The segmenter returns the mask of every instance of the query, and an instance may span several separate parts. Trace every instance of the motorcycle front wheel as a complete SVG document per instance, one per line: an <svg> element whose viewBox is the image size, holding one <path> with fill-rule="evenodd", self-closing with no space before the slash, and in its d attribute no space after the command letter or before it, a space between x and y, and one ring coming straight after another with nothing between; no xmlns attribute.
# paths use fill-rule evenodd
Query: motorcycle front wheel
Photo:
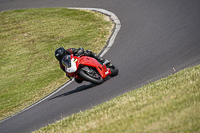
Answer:
<svg viewBox="0 0 200 133"><path fill-rule="evenodd" d="M103 80L101 76L95 71L91 69L88 70L90 71L87 71L83 68L81 68L79 72L79 76L83 79L87 81L91 82L95 84L99 84L103 83Z"/></svg>

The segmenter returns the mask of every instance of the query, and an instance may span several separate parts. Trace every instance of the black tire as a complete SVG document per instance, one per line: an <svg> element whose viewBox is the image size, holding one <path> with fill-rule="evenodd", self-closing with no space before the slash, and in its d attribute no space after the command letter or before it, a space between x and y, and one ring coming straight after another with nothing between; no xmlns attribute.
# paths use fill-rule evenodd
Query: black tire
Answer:
<svg viewBox="0 0 200 133"><path fill-rule="evenodd" d="M103 83L103 80L101 76L94 71L97 75L98 77L99 78L94 78L90 76L87 72L82 69L84 68L81 68L79 72L79 76L87 81L91 82L95 84L99 84Z"/></svg>
<svg viewBox="0 0 200 133"><path fill-rule="evenodd" d="M111 64L108 64L107 68L110 68L111 72L111 75L112 77L118 75L118 71L119 72L117 67L114 65L110 63Z"/></svg>
<svg viewBox="0 0 200 133"><path fill-rule="evenodd" d="M84 81L76 78L75 77L75 81L80 84L81 83Z"/></svg>

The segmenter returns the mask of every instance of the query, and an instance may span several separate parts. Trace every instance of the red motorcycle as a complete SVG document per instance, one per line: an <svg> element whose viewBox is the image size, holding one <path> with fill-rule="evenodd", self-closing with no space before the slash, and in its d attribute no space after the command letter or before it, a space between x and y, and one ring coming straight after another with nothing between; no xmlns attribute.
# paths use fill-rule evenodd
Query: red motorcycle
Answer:
<svg viewBox="0 0 200 133"><path fill-rule="evenodd" d="M112 77L117 75L118 74L118 70L117 67L112 64L108 61L103 64L99 62L95 59L91 57L85 56L74 56L73 54L71 55L65 55L67 56L63 57L62 62L65 67L65 69L67 73L70 77L74 77L80 81L87 81L91 82L95 84L101 84L106 78L110 76Z"/></svg>

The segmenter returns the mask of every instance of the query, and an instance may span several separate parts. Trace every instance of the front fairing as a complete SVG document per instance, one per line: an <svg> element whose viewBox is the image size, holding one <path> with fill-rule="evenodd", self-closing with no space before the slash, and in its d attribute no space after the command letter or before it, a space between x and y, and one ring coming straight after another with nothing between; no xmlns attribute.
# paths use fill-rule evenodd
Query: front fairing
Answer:
<svg viewBox="0 0 200 133"><path fill-rule="evenodd" d="M76 63L77 59L72 58L71 61L71 67L65 67L65 69L67 73L70 77L75 77L75 74L77 70L77 64Z"/></svg>

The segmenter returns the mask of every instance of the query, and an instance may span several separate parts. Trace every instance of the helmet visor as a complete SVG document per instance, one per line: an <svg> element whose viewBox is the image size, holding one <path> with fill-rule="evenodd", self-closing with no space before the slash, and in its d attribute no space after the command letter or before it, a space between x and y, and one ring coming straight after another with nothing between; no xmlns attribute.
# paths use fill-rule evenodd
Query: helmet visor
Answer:
<svg viewBox="0 0 200 133"><path fill-rule="evenodd" d="M69 55L67 55L63 57L62 60L62 64L66 67L68 68L71 67L71 56Z"/></svg>

